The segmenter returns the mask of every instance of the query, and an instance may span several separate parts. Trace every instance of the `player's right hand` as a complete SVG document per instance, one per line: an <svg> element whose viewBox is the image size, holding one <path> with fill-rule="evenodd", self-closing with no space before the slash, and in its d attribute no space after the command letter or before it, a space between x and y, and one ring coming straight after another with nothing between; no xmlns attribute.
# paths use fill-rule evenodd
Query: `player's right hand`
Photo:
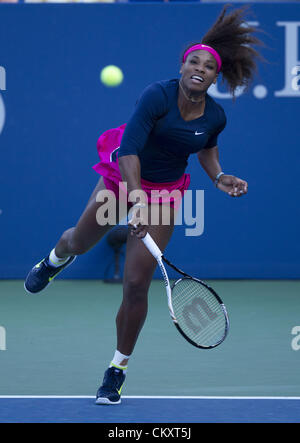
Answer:
<svg viewBox="0 0 300 443"><path fill-rule="evenodd" d="M129 213L130 215L130 219L128 223L128 225L131 229L131 235L135 235L140 239L145 237L147 233L148 229L148 205L139 203L137 203L131 208Z"/></svg>

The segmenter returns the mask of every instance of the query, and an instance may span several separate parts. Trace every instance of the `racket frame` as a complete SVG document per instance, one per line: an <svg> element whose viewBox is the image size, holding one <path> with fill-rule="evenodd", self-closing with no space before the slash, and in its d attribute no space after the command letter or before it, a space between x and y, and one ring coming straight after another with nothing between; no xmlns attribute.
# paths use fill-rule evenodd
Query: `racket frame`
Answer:
<svg viewBox="0 0 300 443"><path fill-rule="evenodd" d="M205 287L208 291L209 290L219 303L224 315L225 319L225 329L224 334L220 340L213 345L206 346L197 344L190 338L184 332L179 325L174 313L172 305L172 294L170 302L172 308L173 316L171 315L173 322L177 329L189 343L198 348L203 349L212 349L220 345L224 341L228 334L229 330L229 320L227 310L224 304L221 299L215 291L211 287L201 280L190 276L185 273L185 276L175 281L172 285L171 290L171 294L173 289L177 284L183 280L187 280L188 279L193 280Z"/></svg>
<svg viewBox="0 0 300 443"><path fill-rule="evenodd" d="M215 292L213 288L203 281L199 279L193 277L178 268L174 265L165 257L156 244L152 238L148 232L142 240L146 247L156 260L161 271L165 285L166 289L168 304L169 312L172 320L177 329L180 333L189 343L198 348L203 349L211 349L216 347L222 343L228 335L229 329L229 320L226 308L219 295ZM216 299L220 305L224 315L225 319L225 329L223 337L219 341L213 345L207 346L199 345L186 335L179 325L174 312L172 301L172 291L175 286L184 279L190 279L195 281L205 287ZM171 287L168 275L165 267L163 261L167 264L177 272L184 277L175 281Z"/></svg>

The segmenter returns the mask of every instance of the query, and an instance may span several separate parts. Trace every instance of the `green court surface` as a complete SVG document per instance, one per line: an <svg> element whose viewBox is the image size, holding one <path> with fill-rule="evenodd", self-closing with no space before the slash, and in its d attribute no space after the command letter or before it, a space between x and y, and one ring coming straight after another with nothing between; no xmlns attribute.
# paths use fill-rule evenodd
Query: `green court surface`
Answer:
<svg viewBox="0 0 300 443"><path fill-rule="evenodd" d="M149 314L129 366L127 379L123 394L129 396L165 395L196 396L300 396L299 370L300 352L292 349L292 329L300 323L300 281L219 281L209 282L222 297L228 309L231 325L229 336L223 344L212 350L199 350L190 345L178 334L169 317L164 286L161 281L153 281L149 295ZM0 281L0 324L2 333L0 350L0 395L94 395L115 350L115 317L121 300L122 290L120 285L105 284L101 281L57 280L41 295L29 295L25 293L22 281ZM6 330L6 344L3 334Z"/></svg>

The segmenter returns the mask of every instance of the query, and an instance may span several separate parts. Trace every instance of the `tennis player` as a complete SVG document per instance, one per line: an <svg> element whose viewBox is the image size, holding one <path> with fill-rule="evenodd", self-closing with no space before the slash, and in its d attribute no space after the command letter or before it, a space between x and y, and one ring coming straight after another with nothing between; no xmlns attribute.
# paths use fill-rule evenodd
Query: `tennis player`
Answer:
<svg viewBox="0 0 300 443"><path fill-rule="evenodd" d="M64 232L53 250L29 272L25 282L26 292L37 293L44 289L62 270L71 265L77 256L89 251L111 229L110 225L102 226L97 223L96 214L104 203L95 200L100 190L112 190L119 199L119 182L127 182L128 193L134 190L144 190L148 198L136 204L139 223L135 228L136 217L130 221L131 229L127 244L123 286L123 300L116 318L117 334L117 345L115 353L96 396L96 404L117 404L121 402L121 393L129 360L146 317L148 291L157 262L139 239L149 232L162 251L166 248L173 232L176 210L184 193L188 189L190 178L185 172L189 155L197 154L201 165L218 189L233 197L239 197L246 194L248 186L246 181L223 172L219 161L218 136L227 124L223 109L207 93L208 88L215 83L221 74L233 96L237 87L247 86L252 79L256 68L256 60L259 54L253 47L261 42L252 34L257 30L245 24L245 8L228 11L226 5L215 23L199 43L188 46L181 57L180 78L156 82L144 90L127 125L107 131L98 140L100 163L93 168L102 175L77 225ZM151 190L180 190L180 197L170 201L170 224L151 225L146 218L146 209L158 203L151 198ZM160 211L164 203L160 202Z"/></svg>

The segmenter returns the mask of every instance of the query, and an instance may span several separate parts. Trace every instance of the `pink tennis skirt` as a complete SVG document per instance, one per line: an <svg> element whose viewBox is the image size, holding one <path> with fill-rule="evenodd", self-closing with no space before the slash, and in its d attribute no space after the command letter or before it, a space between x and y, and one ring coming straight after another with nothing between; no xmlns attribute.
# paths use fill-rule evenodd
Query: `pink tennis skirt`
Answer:
<svg viewBox="0 0 300 443"><path fill-rule="evenodd" d="M97 148L100 162L92 167L95 171L103 176L104 183L107 189L115 193L116 198L120 198L119 191L119 183L122 182L122 177L119 169L118 160L118 148L120 147L121 141L126 125L125 123L119 127L108 130L101 135L97 143ZM141 179L141 184L142 188L147 195L148 203L156 203L160 204L165 203L169 203L171 207L178 209L185 192L188 188L190 183L190 174L183 174L177 181L164 183L154 183ZM173 193L173 197L170 197L170 193L176 190L181 191L178 193Z"/></svg>

